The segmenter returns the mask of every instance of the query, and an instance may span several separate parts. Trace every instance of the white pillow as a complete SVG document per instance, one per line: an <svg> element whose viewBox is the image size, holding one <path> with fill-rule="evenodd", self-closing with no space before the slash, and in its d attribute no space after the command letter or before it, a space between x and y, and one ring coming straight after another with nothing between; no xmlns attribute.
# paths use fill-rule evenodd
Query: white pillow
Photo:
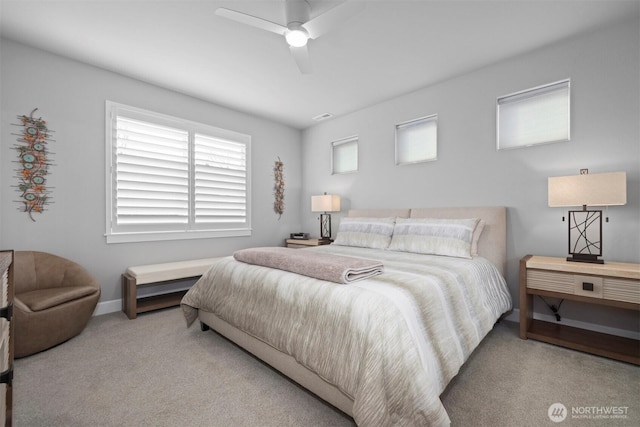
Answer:
<svg viewBox="0 0 640 427"><path fill-rule="evenodd" d="M341 220L336 238L333 245L352 246L379 249L387 249L391 240L391 236L394 230L395 217L381 218L359 217L346 217Z"/></svg>
<svg viewBox="0 0 640 427"><path fill-rule="evenodd" d="M397 218L395 225L391 242L389 246L390 250L466 258L472 258L471 250L474 232L479 222L478 218L464 219L413 218Z"/></svg>

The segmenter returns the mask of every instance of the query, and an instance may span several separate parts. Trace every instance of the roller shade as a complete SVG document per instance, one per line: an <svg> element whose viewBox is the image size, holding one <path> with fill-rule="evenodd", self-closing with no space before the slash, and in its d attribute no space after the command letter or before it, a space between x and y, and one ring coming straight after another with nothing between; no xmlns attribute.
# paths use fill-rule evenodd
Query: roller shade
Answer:
<svg viewBox="0 0 640 427"><path fill-rule="evenodd" d="M336 174L354 172L358 170L358 136L353 136L332 142L332 173Z"/></svg>
<svg viewBox="0 0 640 427"><path fill-rule="evenodd" d="M497 143L498 149L516 148L551 142L570 141L570 80L565 80L501 97L497 101Z"/></svg>

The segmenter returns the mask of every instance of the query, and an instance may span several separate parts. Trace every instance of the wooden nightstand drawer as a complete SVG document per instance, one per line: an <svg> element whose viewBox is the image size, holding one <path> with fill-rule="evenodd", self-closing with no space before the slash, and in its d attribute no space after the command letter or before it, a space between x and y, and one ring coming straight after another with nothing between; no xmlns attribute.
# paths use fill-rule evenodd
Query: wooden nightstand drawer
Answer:
<svg viewBox="0 0 640 427"><path fill-rule="evenodd" d="M527 270L526 277L527 288L561 293L578 295L596 298L640 304L640 281L631 279L627 279L608 277L602 277L587 275L576 275L568 273L552 271L534 270ZM589 285L592 285L591 290Z"/></svg>
<svg viewBox="0 0 640 427"><path fill-rule="evenodd" d="M638 304L640 304L640 281L636 280L613 278L605 277L604 281L603 298L611 300L622 301Z"/></svg>
<svg viewBox="0 0 640 427"><path fill-rule="evenodd" d="M527 288L530 288L557 292L574 294L574 275L570 274L550 271L534 270L527 270Z"/></svg>

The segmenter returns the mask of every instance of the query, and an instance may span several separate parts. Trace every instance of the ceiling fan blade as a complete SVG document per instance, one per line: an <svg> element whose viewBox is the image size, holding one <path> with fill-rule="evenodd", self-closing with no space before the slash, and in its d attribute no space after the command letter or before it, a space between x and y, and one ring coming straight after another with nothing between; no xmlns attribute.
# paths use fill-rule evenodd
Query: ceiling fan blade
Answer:
<svg viewBox="0 0 640 427"><path fill-rule="evenodd" d="M306 74L310 74L312 71L312 67L307 46L297 47L290 46L290 50L297 65L301 73Z"/></svg>
<svg viewBox="0 0 640 427"><path fill-rule="evenodd" d="M287 30L286 27L261 18L224 8L219 8L214 12L218 15L244 24L278 34L284 35Z"/></svg>
<svg viewBox="0 0 640 427"><path fill-rule="evenodd" d="M338 26L361 11L365 8L365 1L348 1L335 7L303 24L302 26L307 30L311 39L314 39L327 32L333 28Z"/></svg>

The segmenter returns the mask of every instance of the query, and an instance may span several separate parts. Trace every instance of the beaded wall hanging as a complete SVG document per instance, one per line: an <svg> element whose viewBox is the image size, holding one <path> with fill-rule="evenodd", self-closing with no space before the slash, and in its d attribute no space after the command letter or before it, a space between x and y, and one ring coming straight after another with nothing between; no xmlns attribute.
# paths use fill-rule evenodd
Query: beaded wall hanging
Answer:
<svg viewBox="0 0 640 427"><path fill-rule="evenodd" d="M285 185L283 171L283 163L278 156L278 160L275 161L274 172L274 211L278 214L280 218L284 211L284 189Z"/></svg>
<svg viewBox="0 0 640 427"><path fill-rule="evenodd" d="M46 182L49 164L47 144L51 141L50 136L51 131L47 128L46 123L42 118L34 118L33 115L37 109L36 107L29 116L23 115L17 116L20 122L14 125L23 127L21 133L13 134L18 136L18 142L15 146L18 153L21 168L16 170L16 178L18 178L18 191L21 197L18 201L21 205L20 210L29 214L30 220L34 221L33 212L41 213L45 210L45 206L51 202L50 189L47 189Z"/></svg>

